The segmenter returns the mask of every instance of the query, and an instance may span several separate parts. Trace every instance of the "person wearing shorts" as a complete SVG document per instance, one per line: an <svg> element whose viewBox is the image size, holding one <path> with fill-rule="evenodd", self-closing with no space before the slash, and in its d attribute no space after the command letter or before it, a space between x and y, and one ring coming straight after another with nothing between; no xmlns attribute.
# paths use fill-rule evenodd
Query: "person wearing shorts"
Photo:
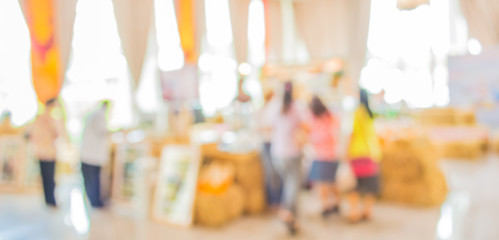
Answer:
<svg viewBox="0 0 499 240"><path fill-rule="evenodd" d="M309 179L313 182L318 191L322 205L322 217L325 218L334 213L339 213L339 201L340 196L339 191L336 185L336 174L339 164L338 158L336 153L337 139L339 131L339 123L336 117L328 110L319 97L314 96L310 104L310 109L312 117L308 126L309 132L309 140L315 151L315 159L312 163Z"/></svg>
<svg viewBox="0 0 499 240"><path fill-rule="evenodd" d="M353 130L348 151L351 167L357 179L357 187L348 195L349 209L348 217L349 221L354 223L363 220L369 220L372 216L372 208L375 202L375 198L379 193L380 189L379 180L379 165L378 163L381 158L381 153L380 146L374 128L373 114L369 106L368 96L366 90L360 90L360 104L356 109L354 117ZM363 210L360 209L360 203L362 200Z"/></svg>

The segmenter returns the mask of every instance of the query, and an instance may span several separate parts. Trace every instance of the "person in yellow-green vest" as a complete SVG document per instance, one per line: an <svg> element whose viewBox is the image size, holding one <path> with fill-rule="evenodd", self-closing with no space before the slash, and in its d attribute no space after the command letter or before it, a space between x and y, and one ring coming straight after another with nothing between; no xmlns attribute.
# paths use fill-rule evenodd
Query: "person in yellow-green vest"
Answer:
<svg viewBox="0 0 499 240"><path fill-rule="evenodd" d="M360 103L355 112L354 118L353 129L348 150L348 157L352 169L357 180L357 186L348 196L348 201L350 206L348 216L349 221L354 222L358 222L362 220L369 220L372 215L372 206L374 205L376 195L380 192L379 173L379 168L378 164L381 158L381 150L379 142L374 129L374 117L369 105L369 101L367 92L363 88L360 92ZM360 202L363 201L363 210L360 209Z"/></svg>

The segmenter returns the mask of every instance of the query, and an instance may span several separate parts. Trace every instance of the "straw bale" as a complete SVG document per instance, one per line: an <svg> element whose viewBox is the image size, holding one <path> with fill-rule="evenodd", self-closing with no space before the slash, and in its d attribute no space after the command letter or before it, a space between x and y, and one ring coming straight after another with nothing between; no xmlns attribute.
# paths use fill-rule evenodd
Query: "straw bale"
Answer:
<svg viewBox="0 0 499 240"><path fill-rule="evenodd" d="M227 223L241 216L244 210L245 204L245 195L244 190L239 186L233 183L225 192L219 193L198 192L195 209L195 219L198 224L213 227L217 227Z"/></svg>
<svg viewBox="0 0 499 240"><path fill-rule="evenodd" d="M259 214L263 212L265 208L265 194L262 188L258 188L254 189L246 190L246 199L245 212L249 214Z"/></svg>
<svg viewBox="0 0 499 240"><path fill-rule="evenodd" d="M423 125L430 126L471 126L476 125L476 118L474 112L471 110L466 109L448 108L434 108L430 109L424 110L419 113L418 118L419 122Z"/></svg>
<svg viewBox="0 0 499 240"><path fill-rule="evenodd" d="M472 141L459 141L444 143L439 144L439 151L442 157L446 158L457 159L461 159L474 160L479 159L483 156L484 152L484 141L478 141L474 140Z"/></svg>
<svg viewBox="0 0 499 240"><path fill-rule="evenodd" d="M414 137L412 138L405 138L396 140L387 144L384 149L384 153L381 165L382 195L383 199L416 206L431 206L441 204L445 199L447 192L447 187L445 179L437 164L438 160L436 150L432 143L425 137Z"/></svg>

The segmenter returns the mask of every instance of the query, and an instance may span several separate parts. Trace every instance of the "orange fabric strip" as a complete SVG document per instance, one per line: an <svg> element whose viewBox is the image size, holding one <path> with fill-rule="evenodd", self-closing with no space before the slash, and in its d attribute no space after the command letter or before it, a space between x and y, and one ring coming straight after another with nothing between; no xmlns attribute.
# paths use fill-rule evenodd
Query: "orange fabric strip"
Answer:
<svg viewBox="0 0 499 240"><path fill-rule="evenodd" d="M50 99L58 96L63 82L62 76L59 75L60 61L60 56L56 33L54 7L53 0L26 0L24 8L28 27L30 31L31 41L31 53L33 85L38 98L41 102L45 102Z"/></svg>

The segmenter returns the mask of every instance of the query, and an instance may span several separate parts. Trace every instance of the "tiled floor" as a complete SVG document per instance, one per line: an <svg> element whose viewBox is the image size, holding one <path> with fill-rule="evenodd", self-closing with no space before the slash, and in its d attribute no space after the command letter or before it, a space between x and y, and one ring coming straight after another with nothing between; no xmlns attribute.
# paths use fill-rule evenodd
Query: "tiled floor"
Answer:
<svg viewBox="0 0 499 240"><path fill-rule="evenodd" d="M145 219L129 217L114 213L110 210L85 210L77 180L69 179L58 190L59 210L44 208L41 196L35 195L0 195L0 240L21 239L154 239L311 239L336 239L340 240L361 239L398 240L402 239L415 240L427 239L492 240L499 239L499 168L499 160L496 156L479 161L443 161L442 166L447 176L451 190L447 202L440 208L421 209L405 207L387 203L378 203L375 209L376 218L372 222L355 225L346 224L341 217L336 217L323 221L318 215L319 210L318 201L314 194L304 193L301 200L302 213L301 220L303 231L299 236L289 238L281 224L272 216L246 217L219 229L196 227L188 229L165 225Z"/></svg>

